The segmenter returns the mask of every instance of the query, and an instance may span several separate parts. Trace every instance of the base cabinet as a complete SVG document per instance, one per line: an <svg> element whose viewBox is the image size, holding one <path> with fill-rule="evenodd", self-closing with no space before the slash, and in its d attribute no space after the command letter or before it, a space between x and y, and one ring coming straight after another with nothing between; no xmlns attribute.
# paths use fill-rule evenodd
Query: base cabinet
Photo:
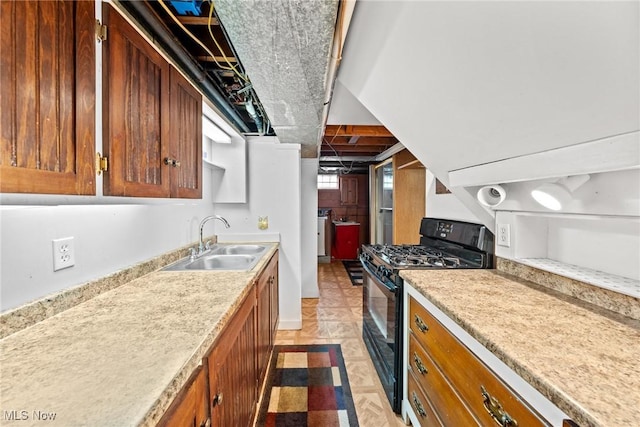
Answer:
<svg viewBox="0 0 640 427"><path fill-rule="evenodd" d="M414 296L408 295L406 361L407 393L405 397L405 406L413 423L422 426L442 425L447 426L486 426L498 424L504 426L546 426L551 425L513 389L491 370L444 326Z"/></svg>
<svg viewBox="0 0 640 427"><path fill-rule="evenodd" d="M212 425L217 426L229 426L246 427L250 426L256 409L257 393L257 377L255 361L256 344L255 323L256 325L255 288L248 296L218 341L208 358L210 405Z"/></svg>
<svg viewBox="0 0 640 427"><path fill-rule="evenodd" d="M278 309L278 286L277 277L278 259L276 254L272 259L260 277L257 286L257 326L258 324L257 335L256 362L258 379L258 393L265 376L275 340L275 333L277 329Z"/></svg>
<svg viewBox="0 0 640 427"><path fill-rule="evenodd" d="M207 382L206 367L201 365L196 371L181 394L176 399L159 425L162 427L208 427L211 425L208 408L208 397L206 386Z"/></svg>
<svg viewBox="0 0 640 427"><path fill-rule="evenodd" d="M345 259L350 260L357 259L358 255L358 250L360 246L359 237L360 237L359 224L341 224L339 223L334 225L335 232L334 233L334 246L332 252L333 259Z"/></svg>
<svg viewBox="0 0 640 427"><path fill-rule="evenodd" d="M209 352L203 360L203 365L193 374L191 379L176 398L160 422L160 426L217 427L248 427L252 425L256 412L259 395L273 347L278 316L278 256L277 252L268 263L218 337Z"/></svg>

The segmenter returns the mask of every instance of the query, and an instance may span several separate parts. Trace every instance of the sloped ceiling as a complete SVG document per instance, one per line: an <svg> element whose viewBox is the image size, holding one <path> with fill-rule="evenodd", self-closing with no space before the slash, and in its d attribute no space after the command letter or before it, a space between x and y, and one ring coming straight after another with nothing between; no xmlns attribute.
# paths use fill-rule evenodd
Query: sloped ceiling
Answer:
<svg viewBox="0 0 640 427"><path fill-rule="evenodd" d="M302 157L317 157L323 130L322 116L325 100L326 79L338 9L338 0L283 0L257 1L217 0L215 6L220 20L224 26L280 141L284 143L302 143Z"/></svg>
<svg viewBox="0 0 640 427"><path fill-rule="evenodd" d="M439 179L448 186L449 172L480 164L484 164L639 131L640 38L638 32L638 2L420 2L409 1L388 2L359 2L352 20L337 80L385 126ZM488 226L494 220L477 202L473 193L461 188L451 188L455 195ZM413 78L411 85L399 85L397 77L400 68Z"/></svg>

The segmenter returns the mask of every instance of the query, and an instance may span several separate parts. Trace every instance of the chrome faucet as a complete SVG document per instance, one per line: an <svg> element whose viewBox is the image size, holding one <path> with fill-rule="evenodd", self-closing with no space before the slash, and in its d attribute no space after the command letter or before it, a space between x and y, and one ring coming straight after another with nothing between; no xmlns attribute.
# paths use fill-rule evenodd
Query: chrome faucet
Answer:
<svg viewBox="0 0 640 427"><path fill-rule="evenodd" d="M204 218L201 222L199 228L199 241L198 252L197 256L199 256L207 250L209 249L210 240L205 244L203 240L203 230L204 226L209 220L216 219L221 221L225 226L225 228L230 228L230 225L226 219L218 215L212 215Z"/></svg>

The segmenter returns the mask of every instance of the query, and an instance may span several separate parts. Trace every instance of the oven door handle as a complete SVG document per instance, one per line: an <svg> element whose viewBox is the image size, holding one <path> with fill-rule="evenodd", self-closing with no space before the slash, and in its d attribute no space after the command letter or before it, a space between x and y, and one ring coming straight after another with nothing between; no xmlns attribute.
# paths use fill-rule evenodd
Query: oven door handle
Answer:
<svg viewBox="0 0 640 427"><path fill-rule="evenodd" d="M367 262L365 262L361 259L361 263L365 272L371 276L376 282L381 285L389 291L395 293L398 291L398 287L393 282L389 281L385 281L378 277L371 269L371 268Z"/></svg>

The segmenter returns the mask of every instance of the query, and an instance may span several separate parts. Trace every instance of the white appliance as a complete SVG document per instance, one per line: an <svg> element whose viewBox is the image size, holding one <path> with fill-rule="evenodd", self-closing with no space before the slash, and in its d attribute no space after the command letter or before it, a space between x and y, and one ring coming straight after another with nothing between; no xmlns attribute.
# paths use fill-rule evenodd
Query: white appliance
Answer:
<svg viewBox="0 0 640 427"><path fill-rule="evenodd" d="M318 256L326 256L325 238L326 222L329 219L326 217L318 217Z"/></svg>

